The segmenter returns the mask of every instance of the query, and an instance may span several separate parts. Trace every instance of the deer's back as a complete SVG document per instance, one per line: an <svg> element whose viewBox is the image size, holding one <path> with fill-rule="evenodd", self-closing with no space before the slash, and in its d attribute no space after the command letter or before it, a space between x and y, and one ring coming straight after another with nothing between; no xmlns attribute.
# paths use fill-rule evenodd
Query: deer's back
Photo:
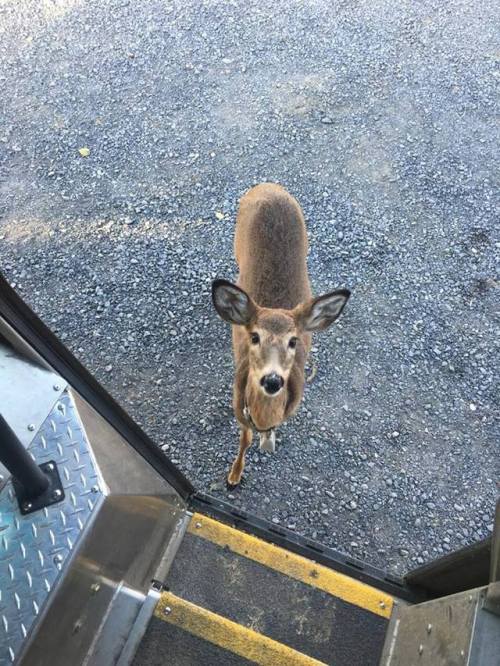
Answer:
<svg viewBox="0 0 500 666"><path fill-rule="evenodd" d="M254 187L242 197L236 223L235 242L235 256L240 270L238 283L261 307L290 309L311 296L311 292L306 263L308 244L304 218L300 207L296 200L282 187L271 183L264 183Z"/></svg>

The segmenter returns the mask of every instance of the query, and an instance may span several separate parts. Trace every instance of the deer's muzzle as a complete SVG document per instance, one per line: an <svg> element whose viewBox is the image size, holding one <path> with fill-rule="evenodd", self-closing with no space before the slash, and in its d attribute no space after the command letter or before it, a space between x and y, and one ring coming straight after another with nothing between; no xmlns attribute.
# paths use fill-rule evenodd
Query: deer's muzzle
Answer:
<svg viewBox="0 0 500 666"><path fill-rule="evenodd" d="M260 382L265 391L270 395L274 395L280 391L284 384L284 380L281 376L276 373L272 373L262 377Z"/></svg>

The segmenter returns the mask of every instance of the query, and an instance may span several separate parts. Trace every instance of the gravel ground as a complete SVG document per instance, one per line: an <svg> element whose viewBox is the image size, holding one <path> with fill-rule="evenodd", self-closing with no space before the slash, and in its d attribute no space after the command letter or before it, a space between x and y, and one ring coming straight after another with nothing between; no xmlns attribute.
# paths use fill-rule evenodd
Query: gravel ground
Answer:
<svg viewBox="0 0 500 666"><path fill-rule="evenodd" d="M494 125L498 49L495 4L469 0L406 2L383 0L291 2L140 1L3 0L0 13L0 266L22 296L143 426L198 487L298 532L398 572L489 535L498 487L499 276L496 183L498 125ZM320 370L298 415L282 429L275 456L251 449L243 488L228 492L223 481L237 448L237 430L230 408L232 373L229 330L211 308L209 291L212 278L236 276L231 245L237 200L249 185L266 180L280 181L298 198L306 214L311 243L309 265L315 292L348 285L354 293L339 324L315 339L314 356Z"/></svg>

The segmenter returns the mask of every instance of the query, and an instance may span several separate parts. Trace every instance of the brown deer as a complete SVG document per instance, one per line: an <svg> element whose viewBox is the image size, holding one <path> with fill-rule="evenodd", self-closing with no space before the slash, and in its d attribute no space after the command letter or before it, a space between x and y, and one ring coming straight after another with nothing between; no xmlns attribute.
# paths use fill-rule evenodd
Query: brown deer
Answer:
<svg viewBox="0 0 500 666"><path fill-rule="evenodd" d="M212 287L212 297L215 308L221 318L232 324L235 370L233 408L241 429L239 451L227 479L229 486L235 486L241 481L246 451L251 444L254 429L260 434L260 450L275 452L275 428L295 413L302 399L305 377L305 365L311 344L311 333L326 329L339 317L350 295L348 289L339 289L313 299L307 269L308 241L303 213L297 201L281 186L265 182L252 188L242 197L237 217L234 248L239 274L237 285L225 280L214 280Z"/></svg>

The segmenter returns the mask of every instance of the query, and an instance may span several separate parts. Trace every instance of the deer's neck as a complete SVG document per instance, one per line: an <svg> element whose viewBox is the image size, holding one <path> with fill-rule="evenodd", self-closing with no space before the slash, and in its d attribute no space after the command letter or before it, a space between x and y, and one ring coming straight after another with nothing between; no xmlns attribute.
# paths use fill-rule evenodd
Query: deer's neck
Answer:
<svg viewBox="0 0 500 666"><path fill-rule="evenodd" d="M287 402L287 391L286 386L277 397L269 397L264 395L260 387L256 386L251 382L248 381L245 392L245 400L253 422L258 430L267 430L278 426L284 419L285 409Z"/></svg>

